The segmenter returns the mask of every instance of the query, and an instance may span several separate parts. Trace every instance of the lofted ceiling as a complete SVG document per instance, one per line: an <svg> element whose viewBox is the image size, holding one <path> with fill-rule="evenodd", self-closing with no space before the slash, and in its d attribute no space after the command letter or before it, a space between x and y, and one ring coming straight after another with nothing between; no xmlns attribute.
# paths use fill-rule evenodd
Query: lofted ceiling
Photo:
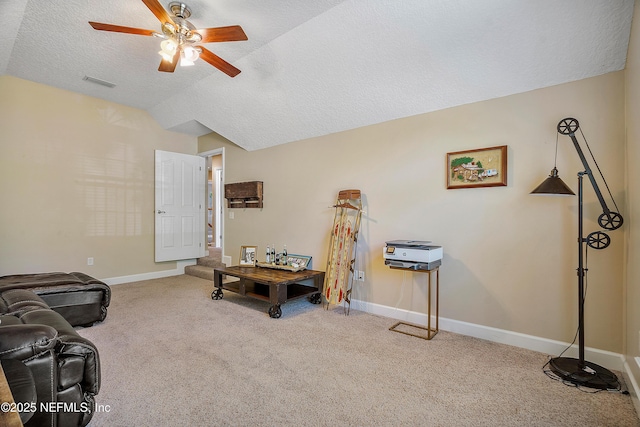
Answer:
<svg viewBox="0 0 640 427"><path fill-rule="evenodd" d="M537 89L625 69L634 0L197 0L185 1L192 11L189 21L198 28L241 25L249 41L204 44L205 47L243 71L233 79L201 60L191 67L178 67L174 73L158 73L160 40L154 37L96 31L87 22L92 21L160 31L160 22L141 0L0 0L0 14L3 18L3 41L0 45L0 74L5 74L146 110L166 129L196 135L215 132L249 151L465 104ZM82 79L85 75L116 84L110 89ZM160 0L166 8L169 0Z"/></svg>

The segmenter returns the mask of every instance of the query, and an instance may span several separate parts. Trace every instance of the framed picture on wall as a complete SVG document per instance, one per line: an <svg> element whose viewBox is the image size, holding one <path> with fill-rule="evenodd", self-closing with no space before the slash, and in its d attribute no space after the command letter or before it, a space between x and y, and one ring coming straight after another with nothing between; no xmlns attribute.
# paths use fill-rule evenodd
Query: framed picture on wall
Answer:
<svg viewBox="0 0 640 427"><path fill-rule="evenodd" d="M446 159L447 181L447 189L502 186L507 186L507 146L500 146L470 150L447 153Z"/></svg>
<svg viewBox="0 0 640 427"><path fill-rule="evenodd" d="M257 254L257 246L241 246L241 251L239 263L240 266L255 266L256 262Z"/></svg>

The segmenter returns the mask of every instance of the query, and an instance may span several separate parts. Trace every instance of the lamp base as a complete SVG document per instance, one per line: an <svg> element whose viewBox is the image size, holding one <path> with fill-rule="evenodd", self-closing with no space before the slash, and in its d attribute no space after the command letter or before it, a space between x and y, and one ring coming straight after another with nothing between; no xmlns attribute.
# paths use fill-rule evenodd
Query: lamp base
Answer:
<svg viewBox="0 0 640 427"><path fill-rule="evenodd" d="M587 387L604 390L614 389L616 390L620 388L620 384L615 374L603 367L587 361L581 363L579 359L564 357L558 357L550 360L549 364L551 371L564 380L579 386Z"/></svg>

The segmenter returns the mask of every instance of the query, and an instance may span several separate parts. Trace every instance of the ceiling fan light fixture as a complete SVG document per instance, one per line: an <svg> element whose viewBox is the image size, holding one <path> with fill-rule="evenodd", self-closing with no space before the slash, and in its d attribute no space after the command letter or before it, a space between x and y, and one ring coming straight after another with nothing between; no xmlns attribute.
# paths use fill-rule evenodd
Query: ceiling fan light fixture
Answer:
<svg viewBox="0 0 640 427"><path fill-rule="evenodd" d="M182 56L180 60L180 66L191 66L195 65L194 62L187 59L183 56Z"/></svg>
<svg viewBox="0 0 640 427"><path fill-rule="evenodd" d="M176 16L185 19L189 18L191 15L191 11L189 7L185 4L181 2L173 2L169 3L169 8L172 13Z"/></svg>
<svg viewBox="0 0 640 427"><path fill-rule="evenodd" d="M162 56L163 60L173 63L173 58L175 54L176 50L178 46L172 39L168 39L161 42L161 49L158 53Z"/></svg>
<svg viewBox="0 0 640 427"><path fill-rule="evenodd" d="M178 46L176 42L172 39L168 39L161 42L161 50L167 54L172 56L175 52Z"/></svg>
<svg viewBox="0 0 640 427"><path fill-rule="evenodd" d="M164 60L173 63L173 58L179 45L174 40L170 39L166 39L161 42L161 49L158 53L162 56Z"/></svg>
<svg viewBox="0 0 640 427"><path fill-rule="evenodd" d="M193 65L194 62L199 58L199 54L198 50L191 46L185 46L182 50L182 59L191 64L186 64L189 65ZM181 64L182 66L182 61Z"/></svg>
<svg viewBox="0 0 640 427"><path fill-rule="evenodd" d="M176 29L173 23L167 22L163 24L162 23L161 29L162 27L162 32L167 36L171 37L171 36L175 35L176 31Z"/></svg>
<svg viewBox="0 0 640 427"><path fill-rule="evenodd" d="M198 43L202 41L202 35L194 31L190 31L187 36L186 40L191 43Z"/></svg>
<svg viewBox="0 0 640 427"><path fill-rule="evenodd" d="M247 36L239 25L199 29L187 20L191 15L191 11L184 3L176 1L169 2L169 11L157 0L143 0L143 2L160 22L161 27L159 31L88 21L95 30L156 37L161 39L159 54L163 57L158 70L159 72L173 73L178 63L185 66L191 65L201 56L205 62L231 77L235 77L241 71L232 65L205 48L197 45L201 43L226 42L247 40Z"/></svg>
<svg viewBox="0 0 640 427"><path fill-rule="evenodd" d="M168 54L165 52L161 50L161 51L157 52L162 56L163 60L167 61L170 63L174 62L173 61L173 56Z"/></svg>

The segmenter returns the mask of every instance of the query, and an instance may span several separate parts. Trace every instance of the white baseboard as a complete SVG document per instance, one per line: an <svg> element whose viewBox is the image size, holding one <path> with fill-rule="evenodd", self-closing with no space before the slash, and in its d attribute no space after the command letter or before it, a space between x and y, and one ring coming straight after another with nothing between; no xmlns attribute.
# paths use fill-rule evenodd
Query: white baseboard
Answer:
<svg viewBox="0 0 640 427"><path fill-rule="evenodd" d="M445 331L456 333L536 351L550 355L557 356L568 347L569 343L557 341L510 331L439 317L439 329ZM351 308L369 313L423 326L427 325L427 314L419 313L352 299ZM625 371L623 355L603 350L585 347L585 359L611 370ZM578 348L575 344L563 354L568 357L578 357ZM432 315L432 328L435 323L435 316Z"/></svg>
<svg viewBox="0 0 640 427"><path fill-rule="evenodd" d="M640 416L640 388L634 376L628 363L625 361L624 365L623 376L626 383L634 405L636 411ZM640 357L635 357L632 363L636 363L640 369Z"/></svg>
<svg viewBox="0 0 640 427"><path fill-rule="evenodd" d="M185 267L191 265L196 265L196 259L191 259L189 260L182 260L176 261L176 268L171 270L165 270L125 276L104 279L100 279L109 286L126 283L174 276L184 274Z"/></svg>

